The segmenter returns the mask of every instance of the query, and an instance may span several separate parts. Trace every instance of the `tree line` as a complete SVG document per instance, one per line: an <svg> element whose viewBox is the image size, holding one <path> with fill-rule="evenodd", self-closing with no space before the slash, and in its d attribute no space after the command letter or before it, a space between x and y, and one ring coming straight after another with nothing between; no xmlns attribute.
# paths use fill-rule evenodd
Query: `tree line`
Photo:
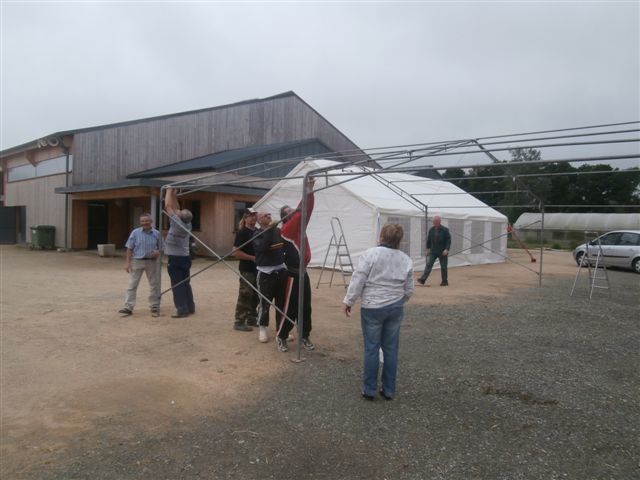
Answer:
<svg viewBox="0 0 640 480"><path fill-rule="evenodd" d="M466 171L459 168L448 168L443 175L443 179L454 179L454 183L467 192L480 192L473 195L488 205L495 207L507 216L512 224L524 212L537 212L541 203L545 205L579 205L585 208L559 207L551 209L547 212L569 212L634 213L633 209L616 207L613 205L640 205L640 169L634 168L621 170L605 164L573 166L569 163L553 163L521 165L508 165L513 162L532 162L542 160L539 150L527 148L510 149L511 159L507 161L495 161L491 164ZM589 208L589 205L611 205L610 208ZM540 176L548 173L571 173L569 175ZM602 171L612 172L604 174L588 174ZM505 190L512 193L491 193ZM491 178L507 175L505 178Z"/></svg>

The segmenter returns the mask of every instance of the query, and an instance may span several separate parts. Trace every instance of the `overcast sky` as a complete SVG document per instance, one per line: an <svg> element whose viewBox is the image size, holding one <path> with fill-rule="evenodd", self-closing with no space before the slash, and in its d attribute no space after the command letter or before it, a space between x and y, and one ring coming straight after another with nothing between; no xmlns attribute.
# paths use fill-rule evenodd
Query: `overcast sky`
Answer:
<svg viewBox="0 0 640 480"><path fill-rule="evenodd" d="M638 2L600 2L320 3L265 3L69 2L2 2L2 64L0 148L5 149L54 132L215 106L293 90L362 148L366 148L640 120L640 11ZM639 165L637 160L623 165Z"/></svg>

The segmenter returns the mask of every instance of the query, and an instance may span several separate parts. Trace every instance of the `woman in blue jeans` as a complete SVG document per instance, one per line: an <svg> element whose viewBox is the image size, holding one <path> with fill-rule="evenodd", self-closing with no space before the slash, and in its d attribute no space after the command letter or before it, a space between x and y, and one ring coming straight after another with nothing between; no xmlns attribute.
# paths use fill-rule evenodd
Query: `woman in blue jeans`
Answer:
<svg viewBox="0 0 640 480"><path fill-rule="evenodd" d="M399 333L402 320L404 304L414 292L413 267L411 259L398 248L403 237L403 227L397 224L385 224L381 230L379 245L364 252L361 256L356 270L353 275L343 302L343 310L346 316L350 316L351 308L359 297L362 297L361 320L364 342L364 367L362 397L368 400L373 400L378 388L379 350L383 350L384 360L382 369L380 394L387 400L391 400L395 394L399 344Z"/></svg>

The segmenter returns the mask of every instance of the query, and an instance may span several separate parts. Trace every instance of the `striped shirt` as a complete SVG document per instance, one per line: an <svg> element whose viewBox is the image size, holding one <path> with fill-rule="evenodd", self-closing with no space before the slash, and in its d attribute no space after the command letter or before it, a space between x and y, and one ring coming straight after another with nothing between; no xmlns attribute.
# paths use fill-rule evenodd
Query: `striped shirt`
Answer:
<svg viewBox="0 0 640 480"><path fill-rule="evenodd" d="M152 228L148 231L145 232L141 226L132 231L125 245L126 248L133 250L133 258L136 259L152 258L150 253L154 250L162 250L162 238L158 230Z"/></svg>

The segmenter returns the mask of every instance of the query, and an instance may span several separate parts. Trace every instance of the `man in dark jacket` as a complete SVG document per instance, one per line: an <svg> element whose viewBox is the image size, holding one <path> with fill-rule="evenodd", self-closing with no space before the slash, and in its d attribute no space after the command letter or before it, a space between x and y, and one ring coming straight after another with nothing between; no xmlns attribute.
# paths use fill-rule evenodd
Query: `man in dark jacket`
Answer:
<svg viewBox="0 0 640 480"><path fill-rule="evenodd" d="M254 238L253 243L256 267L258 272L256 281L261 295L267 298L261 298L258 311L259 341L265 344L268 340L267 329L268 331L270 302L274 302L275 306L281 311L285 311L285 296L288 274L285 266L283 249L284 243L276 224L272 222L271 214L266 212L258 212L257 221L261 228L262 232ZM278 350L286 352L288 348L286 340L282 341L278 336L277 343ZM276 310L276 329L280 330L281 323L284 319L280 312Z"/></svg>
<svg viewBox="0 0 640 480"><path fill-rule="evenodd" d="M426 254L427 260L424 272L421 277L417 280L420 284L424 285L430 274L436 260L440 260L441 274L441 286L448 286L448 273L447 271L449 250L451 245L451 236L448 228L441 225L441 217L436 215L433 219L433 226L429 231L427 235Z"/></svg>

